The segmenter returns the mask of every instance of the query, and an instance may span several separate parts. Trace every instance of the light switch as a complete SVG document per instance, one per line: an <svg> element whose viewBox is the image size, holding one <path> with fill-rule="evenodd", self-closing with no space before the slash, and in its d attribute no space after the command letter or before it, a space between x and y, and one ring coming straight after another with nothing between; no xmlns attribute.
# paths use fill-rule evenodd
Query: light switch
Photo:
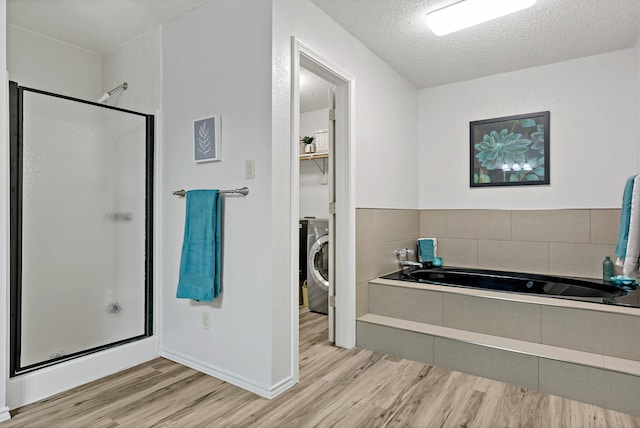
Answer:
<svg viewBox="0 0 640 428"><path fill-rule="evenodd" d="M255 160L246 160L245 165L245 178L248 179L255 179Z"/></svg>

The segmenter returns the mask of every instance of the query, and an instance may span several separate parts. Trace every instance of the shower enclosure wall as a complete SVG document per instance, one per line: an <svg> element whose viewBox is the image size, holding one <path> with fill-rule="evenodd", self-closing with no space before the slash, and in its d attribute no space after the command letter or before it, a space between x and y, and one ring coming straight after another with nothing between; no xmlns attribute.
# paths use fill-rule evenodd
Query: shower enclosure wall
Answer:
<svg viewBox="0 0 640 428"><path fill-rule="evenodd" d="M153 116L23 87L11 81L10 86L11 171L11 219L10 372L13 376L152 335L152 276Z"/></svg>

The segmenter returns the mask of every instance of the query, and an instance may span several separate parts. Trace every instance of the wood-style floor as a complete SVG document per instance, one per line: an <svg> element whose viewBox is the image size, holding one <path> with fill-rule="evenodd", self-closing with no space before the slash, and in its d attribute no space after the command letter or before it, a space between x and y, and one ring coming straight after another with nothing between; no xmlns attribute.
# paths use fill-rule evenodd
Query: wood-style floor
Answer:
<svg viewBox="0 0 640 428"><path fill-rule="evenodd" d="M234 386L161 358L33 404L12 411L13 420L0 424L0 428L23 427L91 427L98 428L121 427L340 427L580 427L640 427L640 418L494 381L360 349L345 350L333 347L327 341L326 317L303 310L300 316L300 383L271 401L264 399Z"/></svg>

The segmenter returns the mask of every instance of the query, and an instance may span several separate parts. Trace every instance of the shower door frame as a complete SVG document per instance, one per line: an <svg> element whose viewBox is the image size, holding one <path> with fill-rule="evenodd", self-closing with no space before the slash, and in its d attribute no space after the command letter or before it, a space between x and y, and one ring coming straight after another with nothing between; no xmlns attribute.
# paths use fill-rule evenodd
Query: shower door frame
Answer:
<svg viewBox="0 0 640 428"><path fill-rule="evenodd" d="M151 115L32 88L21 86L16 82L9 81L10 195L10 297L9 301L10 311L10 342L9 375L13 377L107 349L153 336L153 252L154 158L155 116ZM145 224L145 299L144 308L145 312L144 333L140 335L91 348L26 366L21 366L22 276L22 254L23 148L23 91L25 91L81 103L144 117L146 129L145 136Z"/></svg>

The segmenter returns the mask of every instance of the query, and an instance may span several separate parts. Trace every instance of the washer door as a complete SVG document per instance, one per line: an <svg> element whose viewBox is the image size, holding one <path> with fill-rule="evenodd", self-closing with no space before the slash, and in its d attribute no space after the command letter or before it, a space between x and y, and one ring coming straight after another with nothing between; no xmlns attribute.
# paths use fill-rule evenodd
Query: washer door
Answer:
<svg viewBox="0 0 640 428"><path fill-rule="evenodd" d="M328 244L329 240L329 235L324 235L314 242L309 251L308 258L308 262L309 272L316 284L317 284L327 291L329 288L329 248Z"/></svg>

